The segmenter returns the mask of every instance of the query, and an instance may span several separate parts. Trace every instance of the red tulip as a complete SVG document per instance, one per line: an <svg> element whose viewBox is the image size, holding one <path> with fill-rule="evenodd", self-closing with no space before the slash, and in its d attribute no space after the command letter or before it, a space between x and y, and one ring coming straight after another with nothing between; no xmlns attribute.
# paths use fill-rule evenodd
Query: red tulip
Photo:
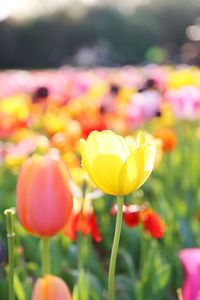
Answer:
<svg viewBox="0 0 200 300"><path fill-rule="evenodd" d="M147 232L153 237L157 239L161 238L164 234L166 226L166 225L157 213L150 209L146 208L142 211L141 212L141 218L145 232Z"/></svg>
<svg viewBox="0 0 200 300"><path fill-rule="evenodd" d="M33 290L32 300L72 300L72 297L70 291L68 287L63 280L58 277L50 275L46 275L46 276L37 280Z"/></svg>
<svg viewBox="0 0 200 300"><path fill-rule="evenodd" d="M102 238L99 230L95 213L92 211L87 213L77 212L78 213L72 212L69 220L66 225L64 229L64 232L65 236L69 237L70 239L75 240L77 232L82 232L83 235L91 235L94 241L99 242L101 242Z"/></svg>
<svg viewBox="0 0 200 300"><path fill-rule="evenodd" d="M126 209L123 214L123 219L125 224L129 227L133 227L139 225L140 221L140 210L141 210L140 206L136 205L130 205L126 207Z"/></svg>
<svg viewBox="0 0 200 300"><path fill-rule="evenodd" d="M138 205L123 205L123 220L125 224L129 227L133 227L139 225L140 221L140 215L141 207ZM111 215L114 216L117 214L117 206L118 205L114 204L111 209L110 212Z"/></svg>
<svg viewBox="0 0 200 300"><path fill-rule="evenodd" d="M103 131L103 130L107 129L107 126L105 121L101 114L95 113L91 114L93 115L84 115L81 120L82 132L82 136L83 138L87 138L90 133L95 130L99 131Z"/></svg>
<svg viewBox="0 0 200 300"><path fill-rule="evenodd" d="M145 232L150 234L152 237L157 239L162 238L165 232L166 225L163 221L158 214L151 209L147 207L138 205L124 205L123 208L123 220L126 226L131 227L135 227L141 224L142 224L143 228ZM115 205L111 208L110 212L113 217L117 214L117 206Z"/></svg>
<svg viewBox="0 0 200 300"><path fill-rule="evenodd" d="M44 156L34 156L26 161L22 167L18 180L17 187L17 208L19 219L24 228L34 235L45 237L50 237L58 233L63 228L67 221L72 209L72 195L69 186L69 177L68 172L64 164L55 152L52 152Z"/></svg>

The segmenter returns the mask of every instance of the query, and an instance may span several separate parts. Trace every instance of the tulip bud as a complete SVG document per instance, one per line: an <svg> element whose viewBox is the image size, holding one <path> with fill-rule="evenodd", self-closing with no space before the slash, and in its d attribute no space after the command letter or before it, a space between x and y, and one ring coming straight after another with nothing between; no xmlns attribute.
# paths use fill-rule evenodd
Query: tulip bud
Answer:
<svg viewBox="0 0 200 300"><path fill-rule="evenodd" d="M69 186L69 177L68 172L64 164L56 153L52 152L44 156L34 156L26 161L22 167L18 180L17 187L17 208L19 220L25 229L34 235L37 235L43 237L50 237L58 233L63 228L67 221L72 209L72 195Z"/></svg>
<svg viewBox="0 0 200 300"><path fill-rule="evenodd" d="M72 297L70 291L68 287L64 281L58 277L50 275L46 275L46 276L37 280L33 290L32 299L33 300L72 300Z"/></svg>

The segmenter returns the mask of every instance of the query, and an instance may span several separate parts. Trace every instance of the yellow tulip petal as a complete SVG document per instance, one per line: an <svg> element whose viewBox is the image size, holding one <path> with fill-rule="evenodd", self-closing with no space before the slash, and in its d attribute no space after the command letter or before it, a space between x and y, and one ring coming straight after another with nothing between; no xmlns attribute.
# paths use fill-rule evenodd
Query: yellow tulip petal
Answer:
<svg viewBox="0 0 200 300"><path fill-rule="evenodd" d="M119 195L119 187L118 180L120 172L123 166L123 162L118 156L114 155L98 155L93 163L92 168L92 172L96 185L105 193L115 195Z"/></svg>
<svg viewBox="0 0 200 300"><path fill-rule="evenodd" d="M80 147L82 158L82 166L87 172L90 177L90 178L94 183L100 190L104 191L104 193L109 194L109 191L102 187L100 183L98 182L96 182L95 175L92 169L92 160L88 159L87 160L86 147L86 141L82 139L80 142Z"/></svg>
<svg viewBox="0 0 200 300"><path fill-rule="evenodd" d="M109 154L118 156L122 161L125 161L130 154L130 151L125 139L109 130L104 130L106 131L99 132L99 133L97 136L99 148L99 153L104 154Z"/></svg>
<svg viewBox="0 0 200 300"><path fill-rule="evenodd" d="M137 134L136 140L137 144L137 146L139 146L143 145L146 141L146 133L141 131Z"/></svg>
<svg viewBox="0 0 200 300"><path fill-rule="evenodd" d="M92 162L98 154L102 154L117 155L121 160L125 161L130 154L130 151L125 140L120 136L108 130L106 130L101 132L95 131L94 131L89 135L85 146L86 148L85 152L87 156Z"/></svg>
<svg viewBox="0 0 200 300"><path fill-rule="evenodd" d="M86 152L86 144L87 144L85 140L81 139L80 142L80 149L82 157L82 166L87 172L91 179L97 187L98 185L95 181L95 179L93 175L92 168L91 160L88 159Z"/></svg>
<svg viewBox="0 0 200 300"><path fill-rule="evenodd" d="M153 169L155 161L156 149L157 148L153 145L148 145L148 144L138 148L137 150L133 152L127 160L122 169L120 173L119 179L120 191L121 194L127 194L139 188L147 179L151 173Z"/></svg>
<svg viewBox="0 0 200 300"><path fill-rule="evenodd" d="M134 150L138 149L137 148L137 146L136 139L134 137L130 136L126 136L125 139L126 142L129 148L131 154Z"/></svg>
<svg viewBox="0 0 200 300"><path fill-rule="evenodd" d="M146 132L140 131L137 135L136 139L137 145L138 146L143 146L141 145L147 144L154 143L155 138L150 134Z"/></svg>
<svg viewBox="0 0 200 300"><path fill-rule="evenodd" d="M98 133L97 131L93 131L88 137L87 141L86 141L83 139L80 140L80 150L83 158L83 156L82 151L84 147L84 154L85 158L89 161L88 163L92 164L92 163L98 154L99 151L98 146L97 137Z"/></svg>

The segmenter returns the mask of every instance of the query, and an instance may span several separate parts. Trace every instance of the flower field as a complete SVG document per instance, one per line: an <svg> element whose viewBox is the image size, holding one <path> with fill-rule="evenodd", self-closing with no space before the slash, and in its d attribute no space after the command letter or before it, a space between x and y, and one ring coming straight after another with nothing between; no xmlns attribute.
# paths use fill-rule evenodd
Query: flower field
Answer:
<svg viewBox="0 0 200 300"><path fill-rule="evenodd" d="M200 258L200 211L200 70L196 67L182 66L163 66L150 65L141 67L81 69L68 67L55 70L27 71L0 71L0 300L102 300L106 299L113 300L199 300L200 288L198 277ZM189 252L183 249L195 248ZM114 261L117 254L116 268ZM120 220L122 227L120 237ZM117 243L119 237L119 250Z"/></svg>

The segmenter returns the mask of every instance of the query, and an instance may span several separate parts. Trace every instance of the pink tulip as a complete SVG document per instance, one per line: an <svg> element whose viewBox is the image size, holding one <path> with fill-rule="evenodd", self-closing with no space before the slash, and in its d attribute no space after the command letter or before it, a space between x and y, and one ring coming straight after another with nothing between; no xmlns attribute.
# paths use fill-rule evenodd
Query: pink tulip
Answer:
<svg viewBox="0 0 200 300"><path fill-rule="evenodd" d="M200 249L194 249L196 248L192 249L185 249L180 251L179 256L181 262L183 266L184 272L184 280L182 290L183 300L200 300Z"/></svg>

